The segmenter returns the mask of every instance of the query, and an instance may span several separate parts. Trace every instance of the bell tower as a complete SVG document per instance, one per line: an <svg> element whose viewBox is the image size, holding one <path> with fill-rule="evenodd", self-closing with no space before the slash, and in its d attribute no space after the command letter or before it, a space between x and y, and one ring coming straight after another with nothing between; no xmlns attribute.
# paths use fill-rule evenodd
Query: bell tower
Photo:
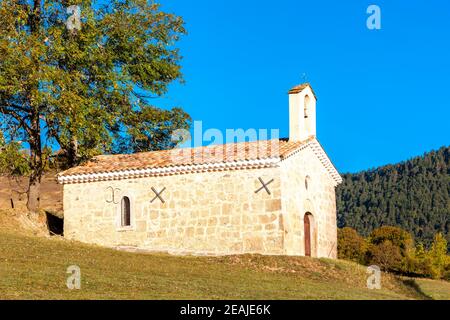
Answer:
<svg viewBox="0 0 450 320"><path fill-rule="evenodd" d="M309 83L306 83L293 87L289 92L289 141L303 141L312 136L316 137L316 97Z"/></svg>

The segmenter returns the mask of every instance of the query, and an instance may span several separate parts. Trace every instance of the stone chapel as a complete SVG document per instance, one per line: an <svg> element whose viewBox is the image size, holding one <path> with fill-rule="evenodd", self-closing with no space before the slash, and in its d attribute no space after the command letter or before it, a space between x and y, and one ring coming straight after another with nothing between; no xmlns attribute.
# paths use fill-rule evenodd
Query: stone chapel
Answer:
<svg viewBox="0 0 450 320"><path fill-rule="evenodd" d="M85 164L60 173L57 178L59 183L63 184L64 234L69 239L111 247L164 252L175 254L222 255L253 253L272 255L292 255L337 258L337 234L335 189L342 179L316 138L316 97L309 83L293 87L289 92L289 138L272 140L235 143L194 148L183 148L123 155L100 155Z"/></svg>

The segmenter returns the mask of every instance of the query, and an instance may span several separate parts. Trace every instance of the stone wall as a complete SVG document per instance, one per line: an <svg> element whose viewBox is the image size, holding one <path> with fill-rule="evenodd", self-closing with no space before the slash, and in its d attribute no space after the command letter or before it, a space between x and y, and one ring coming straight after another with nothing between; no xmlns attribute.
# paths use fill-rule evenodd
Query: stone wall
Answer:
<svg viewBox="0 0 450 320"><path fill-rule="evenodd" d="M317 157L310 148L305 148L297 155L289 158L283 161L281 176L282 198L282 204L285 215L285 236L284 245L286 254L291 255L305 255L304 220L305 214L309 212L313 215L314 224L311 228L312 256L335 258L337 257L337 239L336 204L334 182ZM308 178L308 188L304 181Z"/></svg>
<svg viewBox="0 0 450 320"><path fill-rule="evenodd" d="M337 241L336 210L334 182L311 149L307 148L282 162L280 167L260 169L197 173L179 175L64 185L64 231L67 238L111 247L124 246L181 254L185 253L218 255L247 253L304 255L304 228L303 219L306 212L310 212L314 218L313 233L313 256L335 258ZM131 228L120 228L120 200L124 195L131 199ZM262 186L259 177L266 183L274 179L268 186L270 195L263 189L257 193L254 192ZM157 198L151 202L155 197L152 187L158 192L165 188L161 195L165 203ZM309 179L308 189L304 186L307 175ZM116 190L113 203L112 191Z"/></svg>
<svg viewBox="0 0 450 320"><path fill-rule="evenodd" d="M269 254L283 254L280 177L280 167L239 171L211 172L158 177L64 185L65 237L72 239L109 246L128 246L175 253L216 254L235 254L247 252ZM120 213L120 200L123 195L131 199L131 228L122 229L119 225ZM264 190L254 194L261 186L258 176L266 182L275 179L268 185L271 195ZM151 188L155 188L158 192L165 187L165 191L161 195L165 203L158 199L151 202L155 195ZM111 202L112 198L111 189L116 189L115 204Z"/></svg>

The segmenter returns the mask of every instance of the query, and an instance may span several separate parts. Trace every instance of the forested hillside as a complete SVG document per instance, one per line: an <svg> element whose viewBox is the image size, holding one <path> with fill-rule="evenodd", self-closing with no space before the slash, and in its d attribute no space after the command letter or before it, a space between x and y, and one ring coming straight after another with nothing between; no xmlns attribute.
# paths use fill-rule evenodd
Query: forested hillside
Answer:
<svg viewBox="0 0 450 320"><path fill-rule="evenodd" d="M409 231L414 235L416 242L423 242L426 246L431 243L436 232L443 232L448 240L450 239L450 147L444 147L440 149L398 164L385 166L375 169L352 174L343 174L344 182L337 188L338 222L338 227L348 226L356 229L360 234L367 236L373 229L383 225L398 226Z"/></svg>

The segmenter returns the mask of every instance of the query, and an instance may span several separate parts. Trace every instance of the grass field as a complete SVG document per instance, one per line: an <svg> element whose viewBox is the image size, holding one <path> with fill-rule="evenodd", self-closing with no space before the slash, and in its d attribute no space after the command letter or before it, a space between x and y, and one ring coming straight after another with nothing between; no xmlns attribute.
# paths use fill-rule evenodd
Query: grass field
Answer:
<svg viewBox="0 0 450 320"><path fill-rule="evenodd" d="M0 299L430 299L450 299L450 283L441 281L410 279L405 281L388 274L382 274L382 290L369 290L366 285L367 276L365 267L346 261L300 257L282 257L251 255L220 257L210 257L174 256L162 254L131 253L69 241L59 237L51 237L46 236L40 219L29 219L13 211L0 211ZM69 290L66 285L67 277L67 268L73 264L81 268L81 290Z"/></svg>
<svg viewBox="0 0 450 320"><path fill-rule="evenodd" d="M444 281L439 281L427 279L415 279L415 281L419 287L420 290L426 295L432 299L437 300L450 300L450 282Z"/></svg>

